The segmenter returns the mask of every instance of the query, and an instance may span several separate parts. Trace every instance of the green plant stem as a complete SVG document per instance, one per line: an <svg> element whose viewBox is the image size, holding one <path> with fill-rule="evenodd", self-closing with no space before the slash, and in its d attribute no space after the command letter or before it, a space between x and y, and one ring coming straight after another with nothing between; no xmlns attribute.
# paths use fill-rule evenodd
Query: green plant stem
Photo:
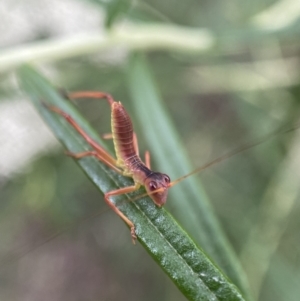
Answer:
<svg viewBox="0 0 300 301"><path fill-rule="evenodd" d="M106 33L100 34L85 34L59 39L50 39L46 41L37 42L0 51L0 72L14 68L25 63L43 63L102 51L115 47L121 47L127 50L148 49L180 51L181 52L199 52L207 50L213 46L213 38L209 31L202 29L195 29L177 26L163 25L144 25L138 24L136 25L127 25L117 26Z"/></svg>

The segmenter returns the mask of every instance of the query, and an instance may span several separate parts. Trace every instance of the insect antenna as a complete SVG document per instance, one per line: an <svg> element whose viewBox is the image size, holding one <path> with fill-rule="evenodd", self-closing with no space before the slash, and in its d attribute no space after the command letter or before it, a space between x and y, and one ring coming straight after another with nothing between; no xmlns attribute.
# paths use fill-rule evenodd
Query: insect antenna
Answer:
<svg viewBox="0 0 300 301"><path fill-rule="evenodd" d="M278 135L282 135L295 130L299 129L300 125L300 123L298 123L291 127L290 125L288 128L285 127L270 133L264 136L250 142L242 145L207 163L197 168L185 175L169 183L169 187L175 186L177 184L187 178L204 170L209 167L213 166L221 162L234 156L250 149L254 147L262 144L278 136Z"/></svg>
<svg viewBox="0 0 300 301"><path fill-rule="evenodd" d="M230 151L199 167L198 167L187 174L182 176L175 180L169 183L168 186L170 188L189 177L217 164L236 155L248 150L252 148L267 142L272 139L278 136L278 135L282 135L291 132L300 128L300 123L298 123L293 126L287 126L279 129L264 136L250 142L242 145ZM138 200L142 198L161 191L163 189L161 188L148 193L141 194L133 198L129 198L129 200L125 200L118 204L122 204L128 202L133 202Z"/></svg>

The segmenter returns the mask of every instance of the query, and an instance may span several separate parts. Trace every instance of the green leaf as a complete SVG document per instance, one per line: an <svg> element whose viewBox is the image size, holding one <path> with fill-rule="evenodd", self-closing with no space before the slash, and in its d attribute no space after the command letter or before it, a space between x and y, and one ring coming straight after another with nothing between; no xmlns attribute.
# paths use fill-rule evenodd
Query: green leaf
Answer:
<svg viewBox="0 0 300 301"><path fill-rule="evenodd" d="M156 162L160 167L160 172L167 172L173 181L194 169L191 165L175 128L157 90L148 68L146 61L143 57L137 55L132 58L129 70L129 85L133 102L133 106L140 123L139 126L144 132L144 136ZM203 248L210 255L237 286L250 298L250 293L248 293L248 285L241 267L237 258L223 233L210 205L206 195L200 183L194 176L185 180L170 190L168 199L182 216L181 222L188 231Z"/></svg>
<svg viewBox="0 0 300 301"><path fill-rule="evenodd" d="M130 197L125 195L112 199L118 207L136 225L136 232L139 241L175 284L189 300L233 300L244 300L237 289L218 269L182 229L165 209L156 207L149 197L142 198L135 202L129 202ZM87 133L102 144L96 133L75 109L71 102L64 100L46 80L30 67L24 66L19 71L19 77L22 86L46 122L58 138L69 151L76 152L89 149L88 145L76 131L60 116L49 111L41 102L57 106L72 116ZM78 163L90 179L99 189L102 193L132 184L131 179L120 176L100 162L92 158L82 158ZM143 189L131 196L135 196L144 191Z"/></svg>

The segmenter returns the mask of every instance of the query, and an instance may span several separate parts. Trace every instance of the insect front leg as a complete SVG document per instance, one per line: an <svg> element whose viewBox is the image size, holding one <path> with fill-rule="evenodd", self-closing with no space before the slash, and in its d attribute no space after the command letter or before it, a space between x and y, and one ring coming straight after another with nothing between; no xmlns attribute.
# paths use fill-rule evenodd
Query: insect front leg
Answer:
<svg viewBox="0 0 300 301"><path fill-rule="evenodd" d="M105 200L107 203L115 213L121 217L126 224L130 227L132 240L132 241L134 245L137 238L135 231L135 227L132 221L125 216L116 206L117 205L113 204L109 198L112 196L114 196L129 193L137 190L140 186L140 184L135 184L135 185L118 189L116 190L111 191L105 194Z"/></svg>

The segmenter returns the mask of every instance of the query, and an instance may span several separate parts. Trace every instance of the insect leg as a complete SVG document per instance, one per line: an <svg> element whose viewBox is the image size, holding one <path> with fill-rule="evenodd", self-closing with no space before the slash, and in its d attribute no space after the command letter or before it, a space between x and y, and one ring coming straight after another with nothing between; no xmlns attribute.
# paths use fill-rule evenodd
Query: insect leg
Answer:
<svg viewBox="0 0 300 301"><path fill-rule="evenodd" d="M114 100L111 95L104 92L98 91L77 91L79 92L74 92L63 95L70 99L87 98L99 99L103 98L107 100L111 106L114 101ZM139 151L137 139L135 132L133 132L133 143L134 149L136 154L139 155ZM112 134L104 134L103 137L105 139L113 139ZM149 160L149 167L150 165L150 158ZM147 157L148 159L148 154Z"/></svg>
<svg viewBox="0 0 300 301"><path fill-rule="evenodd" d="M102 135L102 138L107 140L112 139L113 139L112 133L106 133Z"/></svg>
<svg viewBox="0 0 300 301"><path fill-rule="evenodd" d="M111 95L103 92L97 91L77 91L79 92L74 92L67 94L66 94L69 99L86 98L91 98L98 99L105 98L111 106L114 101L114 100ZM139 150L138 146L137 137L135 133L133 133L133 141L135 152L138 156L139 154ZM104 139L113 139L112 134L104 134Z"/></svg>
<svg viewBox="0 0 300 301"><path fill-rule="evenodd" d="M91 152L86 152L77 154L69 153L69 155L74 157L81 158L85 156L94 156L105 163L110 167L117 171L117 172L122 173L117 167L117 161L103 148L95 141L83 131L83 130L75 121L72 117L58 108L54 106L50 106L46 105L48 109L60 115L66 119L66 121L70 123L79 133L87 142L89 144L95 149L95 153Z"/></svg>
<svg viewBox="0 0 300 301"><path fill-rule="evenodd" d="M131 220L128 219L115 205L111 202L109 198L112 196L114 196L128 193L132 192L136 190L140 187L140 184L135 184L135 185L118 189L117 190L109 191L109 192L105 194L105 200L107 203L115 213L121 217L124 221L130 227L132 240L133 244L135 244L136 238L135 227Z"/></svg>
<svg viewBox="0 0 300 301"><path fill-rule="evenodd" d="M135 132L133 132L133 144L135 152L139 157L139 150L138 145L137 136Z"/></svg>
<svg viewBox="0 0 300 301"><path fill-rule="evenodd" d="M139 155L139 151L137 137L136 133L134 131L133 136L133 142L135 151L137 155ZM150 153L149 151L145 151L145 164L147 168L151 169L150 164Z"/></svg>
<svg viewBox="0 0 300 301"><path fill-rule="evenodd" d="M151 152L147 151L145 153L145 164L150 170L151 168L150 157L150 153Z"/></svg>
<svg viewBox="0 0 300 301"><path fill-rule="evenodd" d="M98 152L94 151L87 151L78 153L74 153L66 151L65 154L76 159L80 159L84 157L92 156L96 158L104 163L117 172L121 174L123 174L123 172L115 166L110 163L112 162L107 161L106 158L101 157L101 156Z"/></svg>
<svg viewBox="0 0 300 301"><path fill-rule="evenodd" d="M77 91L79 92L74 92L66 94L66 95L69 99L86 98L102 99L103 98L107 100L111 106L114 101L113 97L109 94L104 92L96 91Z"/></svg>

